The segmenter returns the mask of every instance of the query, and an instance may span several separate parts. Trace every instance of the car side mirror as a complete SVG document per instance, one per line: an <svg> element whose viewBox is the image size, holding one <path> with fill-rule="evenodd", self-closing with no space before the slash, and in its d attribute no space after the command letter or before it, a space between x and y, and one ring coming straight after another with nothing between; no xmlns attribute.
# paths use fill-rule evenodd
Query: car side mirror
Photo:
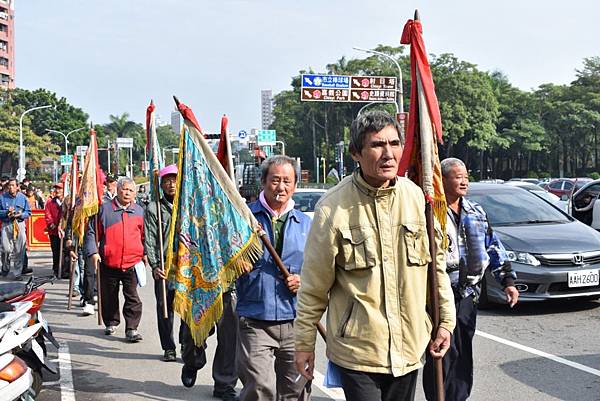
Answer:
<svg viewBox="0 0 600 401"><path fill-rule="evenodd" d="M567 201L569 200L569 196L565 194L563 194L560 199L563 201Z"/></svg>

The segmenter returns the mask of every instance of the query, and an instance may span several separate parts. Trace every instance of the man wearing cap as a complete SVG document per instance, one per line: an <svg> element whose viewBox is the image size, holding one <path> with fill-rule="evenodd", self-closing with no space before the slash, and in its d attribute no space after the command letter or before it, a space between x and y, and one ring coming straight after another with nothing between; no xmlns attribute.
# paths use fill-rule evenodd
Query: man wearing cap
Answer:
<svg viewBox="0 0 600 401"><path fill-rule="evenodd" d="M107 175L105 179L104 186L105 184L105 192L102 198L102 203L109 203L116 197L117 191L117 178L113 175Z"/></svg>
<svg viewBox="0 0 600 401"><path fill-rule="evenodd" d="M164 196L160 199L160 204L163 244L159 244L157 204L153 201L149 204L144 215L144 244L145 252L155 280L154 286L156 301L157 322L161 346L164 352L163 361L171 362L176 360L176 347L173 336L173 326L174 314L172 306L175 292L171 285L167 283L167 295L166 293L168 317L164 318L163 313L162 280L166 278L164 272L161 268L161 259L167 250L167 239L176 188L177 165L170 165L160 170L159 175L162 192Z"/></svg>
<svg viewBox="0 0 600 401"><path fill-rule="evenodd" d="M26 248L25 220L30 217L31 213L26 197L18 191L17 179L12 178L8 180L6 185L7 189L0 197L0 220L2 224L0 235L2 247L2 261L3 267L14 279L19 280L21 276L23 267L24 255Z"/></svg>
<svg viewBox="0 0 600 401"><path fill-rule="evenodd" d="M63 183L56 183L53 187L54 191L54 195L52 198L48 199L44 208L46 225L48 234L49 235L53 259L53 269L54 275L58 277L59 270L60 248L62 244L63 232L60 228L60 222L62 215L63 191ZM65 268L63 272L63 278L65 278L68 274Z"/></svg>

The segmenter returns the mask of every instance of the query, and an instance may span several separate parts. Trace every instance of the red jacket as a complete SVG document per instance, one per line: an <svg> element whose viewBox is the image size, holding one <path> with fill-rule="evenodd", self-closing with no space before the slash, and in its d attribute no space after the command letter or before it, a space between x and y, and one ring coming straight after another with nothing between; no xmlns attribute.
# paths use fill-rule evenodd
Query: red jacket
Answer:
<svg viewBox="0 0 600 401"><path fill-rule="evenodd" d="M97 216L98 226L96 231L95 218L91 218L85 237L85 252L88 257L98 252L105 266L116 269L127 270L142 260L144 253L143 241L144 233L143 209L137 204L132 202L127 209L122 209L115 198L109 203L103 203ZM99 241L99 249L97 244Z"/></svg>
<svg viewBox="0 0 600 401"><path fill-rule="evenodd" d="M62 215L62 208L59 204L57 198L50 198L46 203L44 208L45 214L45 218L47 229L49 235L58 235L58 231L59 225Z"/></svg>

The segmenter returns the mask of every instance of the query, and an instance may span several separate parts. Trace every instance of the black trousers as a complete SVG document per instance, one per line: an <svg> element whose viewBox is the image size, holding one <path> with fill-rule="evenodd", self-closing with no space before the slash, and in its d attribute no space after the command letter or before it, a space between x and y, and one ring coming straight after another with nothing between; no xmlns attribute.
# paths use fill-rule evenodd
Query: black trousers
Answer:
<svg viewBox="0 0 600 401"><path fill-rule="evenodd" d="M101 265L100 283L101 291L102 316L105 326L118 326L120 322L119 299L119 290L120 284L122 284L124 299L123 314L126 324L126 330L131 329L137 329L142 316L142 303L137 292L137 276L133 267L125 271L111 268Z"/></svg>
<svg viewBox="0 0 600 401"><path fill-rule="evenodd" d="M338 366L341 376L342 385L345 395L346 401L410 401L414 400L418 371L416 370L403 376L394 377L392 374L370 373L351 370Z"/></svg>
<svg viewBox="0 0 600 401"><path fill-rule="evenodd" d="M50 242L52 254L53 264L53 271L55 275L58 275L60 255L60 247L62 242L58 235L49 235Z"/></svg>
<svg viewBox="0 0 600 401"><path fill-rule="evenodd" d="M236 359L236 354L238 334L238 320L236 311L237 299L236 291L228 291L223 294L223 315L217 325L217 346L212 368L212 374L214 382L214 390L221 393L231 391L235 389L238 378ZM206 363L205 344L201 347L197 347L193 341L189 327L182 320L180 328L179 337L181 345L181 354L184 364L184 368L200 370Z"/></svg>
<svg viewBox="0 0 600 401"><path fill-rule="evenodd" d="M95 305L94 296L96 284L96 274L94 265L86 258L84 263L83 278L83 300L87 303ZM79 257L83 257L83 252L79 253Z"/></svg>
<svg viewBox="0 0 600 401"><path fill-rule="evenodd" d="M173 326L174 318L173 303L175 292L173 289L169 289L167 284L166 286L167 314L167 318L164 317L163 312L162 281L164 280L158 280L154 279L154 288L156 303L157 322L161 347L163 351L176 349L176 347L173 336Z"/></svg>
<svg viewBox="0 0 600 401"><path fill-rule="evenodd" d="M236 312L237 300L237 293L234 291L228 291L223 294L223 315L217 325L217 347L215 351L215 356L213 361L212 374L214 382L214 390L218 392L229 392L235 389L237 383L238 377L236 361L236 355L239 327L238 317Z"/></svg>
<svg viewBox="0 0 600 401"><path fill-rule="evenodd" d="M466 298L461 298L455 294L456 316L456 327L453 333L451 345L443 360L445 395L446 401L462 401L467 400L470 395L473 384L473 353L472 340L476 329L477 306L472 295ZM436 400L435 389L434 367L433 360L428 352L426 352L426 363L423 374L423 384L425 395L427 400L432 401Z"/></svg>

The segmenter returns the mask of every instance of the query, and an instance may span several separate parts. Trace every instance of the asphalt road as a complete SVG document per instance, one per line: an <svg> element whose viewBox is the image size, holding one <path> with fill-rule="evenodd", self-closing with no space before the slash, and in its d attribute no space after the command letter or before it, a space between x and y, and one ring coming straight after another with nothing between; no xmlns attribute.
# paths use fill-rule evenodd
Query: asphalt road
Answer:
<svg viewBox="0 0 600 401"><path fill-rule="evenodd" d="M534 401L559 400L600 401L600 301L563 302L519 305L513 310L503 307L479 312L477 334L474 341L475 363L475 384L471 399L491 401L521 400ZM209 338L207 353L209 364L199 372L197 383L192 389L183 388L180 381L181 361L166 363L160 360L162 355L157 334L154 295L151 285L140 289L144 310L140 331L145 338L141 343L131 344L124 341L124 328L120 326L116 336L105 336L95 316L83 317L79 306L67 311L67 280L62 280L46 286L47 296L43 311L57 338L63 345L59 355L50 345L50 359L60 359L60 374L45 376L45 386L38 399L43 401L98 400L213 400L210 363L215 345L214 337ZM344 399L340 390L325 390L318 379L313 384L313 400ZM30 259L36 274L49 274L49 253L34 253ZM323 343L319 342L317 353L317 370L324 374L326 363ZM419 379L416 400L424 400Z"/></svg>

